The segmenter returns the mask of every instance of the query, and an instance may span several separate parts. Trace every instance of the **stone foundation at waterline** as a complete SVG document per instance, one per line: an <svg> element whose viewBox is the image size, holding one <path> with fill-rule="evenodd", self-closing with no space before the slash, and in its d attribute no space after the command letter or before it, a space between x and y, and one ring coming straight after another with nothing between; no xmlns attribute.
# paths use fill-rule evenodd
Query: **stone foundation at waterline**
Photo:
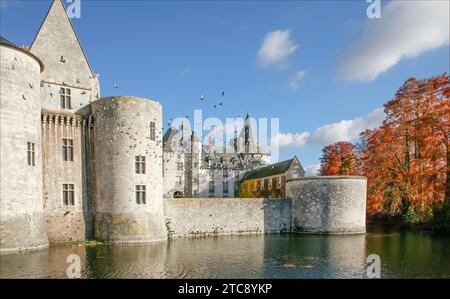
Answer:
<svg viewBox="0 0 450 299"><path fill-rule="evenodd" d="M234 198L187 198L183 199L164 199L164 207L167 230L170 238L181 237L209 236L213 235L270 233L289 232L291 220L291 201L288 199Z"/></svg>
<svg viewBox="0 0 450 299"><path fill-rule="evenodd" d="M292 200L292 218L291 231L301 233L316 233L339 234L365 233L366 229L365 225L366 219L366 197L367 181L365 177L351 176L326 176L318 177L294 179L286 181L286 191Z"/></svg>
<svg viewBox="0 0 450 299"><path fill-rule="evenodd" d="M204 198L164 199L164 211L169 238L204 236L231 234L282 233L355 234L366 232L366 194L367 182L365 177L347 176L337 176L335 177L313 177L288 180L286 184L287 199L235 198Z"/></svg>

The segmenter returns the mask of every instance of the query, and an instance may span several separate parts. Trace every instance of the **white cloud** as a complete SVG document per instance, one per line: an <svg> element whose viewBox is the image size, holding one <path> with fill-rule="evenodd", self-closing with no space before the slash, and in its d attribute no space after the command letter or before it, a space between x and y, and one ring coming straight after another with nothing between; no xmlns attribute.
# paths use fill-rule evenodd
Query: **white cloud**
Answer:
<svg viewBox="0 0 450 299"><path fill-rule="evenodd" d="M305 70L301 70L297 72L290 78L289 83L290 88L294 90L298 89L299 85L300 85L301 81L303 81L307 73L307 71Z"/></svg>
<svg viewBox="0 0 450 299"><path fill-rule="evenodd" d="M449 1L391 1L383 8L380 19L369 19L366 31L360 42L344 54L338 65L338 73L340 77L347 80L372 81L405 58L414 58L425 52L448 45L450 41L449 22Z"/></svg>
<svg viewBox="0 0 450 299"><path fill-rule="evenodd" d="M307 141L310 135L308 132L304 132L300 133L280 133L273 137L271 141L271 146L276 146L278 143L279 151L293 148L297 148L305 144Z"/></svg>
<svg viewBox="0 0 450 299"><path fill-rule="evenodd" d="M300 147L304 145L313 144L326 145L334 143L338 141L350 141L358 138L360 133L368 129L374 129L380 126L385 118L384 112L382 108L377 108L363 117L359 117L349 120L344 120L334 123L322 126L316 129L311 133L307 132L295 133L279 133L278 136L279 151ZM275 137L272 141L272 146L276 144L276 140Z"/></svg>
<svg viewBox="0 0 450 299"><path fill-rule="evenodd" d="M259 61L262 65L266 66L282 62L298 48L298 45L294 41L290 39L290 29L284 30L278 30L267 33L259 50L257 54Z"/></svg>
<svg viewBox="0 0 450 299"><path fill-rule="evenodd" d="M316 144L323 144L325 145L334 143L338 141L350 141L358 137L360 133L368 129L373 129L380 126L385 117L384 112L382 108L377 108L364 117L359 117L349 120L344 120L317 128L311 135L307 143Z"/></svg>
<svg viewBox="0 0 450 299"><path fill-rule="evenodd" d="M312 165L308 165L305 169L305 176L309 177L312 176L319 176L320 164L314 164Z"/></svg>

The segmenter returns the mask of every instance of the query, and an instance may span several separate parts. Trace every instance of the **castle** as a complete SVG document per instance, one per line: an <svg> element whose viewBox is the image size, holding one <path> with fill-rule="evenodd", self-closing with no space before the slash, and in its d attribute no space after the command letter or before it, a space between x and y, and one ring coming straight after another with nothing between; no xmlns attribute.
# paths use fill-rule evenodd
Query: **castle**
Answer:
<svg viewBox="0 0 450 299"><path fill-rule="evenodd" d="M263 150L258 141L252 118L247 114L240 134L233 139L233 146L218 146L213 142L207 145L202 144L195 132L189 133L189 125L185 119L181 124L180 131L171 126L163 136L164 198L193 197L198 198L217 197L227 198L239 196L239 182L244 176L246 172L268 165L270 155Z"/></svg>
<svg viewBox="0 0 450 299"><path fill-rule="evenodd" d="M162 137L162 106L156 101L126 96L100 98L99 77L92 69L61 0L54 0L30 48L19 47L4 38L0 39L1 59L1 130L0 251L43 248L50 242L80 241L92 238L117 242L142 242L166 240L175 227L177 235L191 235L200 232L251 232L290 231L294 224L291 200L238 199L194 201L194 198L236 197L239 182L247 171L268 165L269 155L259 147L249 116L239 137L235 138L235 145L240 144L245 150L241 153L217 152L213 146L206 147L183 125L180 131L170 127ZM357 221L330 226L329 231L363 231L361 205L357 205L358 212ZM292 186L304 174L301 164L290 178L294 182L286 189L301 197ZM347 201L361 201L358 194ZM366 187L358 183L357 193ZM190 199L168 199L175 197L185 197ZM184 144L181 148L174 144Z"/></svg>

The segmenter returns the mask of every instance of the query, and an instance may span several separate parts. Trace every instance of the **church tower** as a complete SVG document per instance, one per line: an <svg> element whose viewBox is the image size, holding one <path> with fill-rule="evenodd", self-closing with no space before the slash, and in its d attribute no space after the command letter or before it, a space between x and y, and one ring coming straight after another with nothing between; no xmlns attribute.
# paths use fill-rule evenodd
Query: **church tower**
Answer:
<svg viewBox="0 0 450 299"><path fill-rule="evenodd" d="M243 132L245 153L254 153L258 152L257 132L255 130L256 120L253 118L247 113L244 123L244 125Z"/></svg>
<svg viewBox="0 0 450 299"><path fill-rule="evenodd" d="M74 241L88 239L91 234L91 228L92 210L90 206L91 200L92 167L90 162L92 151L89 119L90 109L90 103L100 97L100 91L98 77L92 70L71 21L61 0L54 0L30 48L30 52L40 58L45 66L44 70L41 75L41 116L43 171L43 192L44 212L48 234L50 241Z"/></svg>

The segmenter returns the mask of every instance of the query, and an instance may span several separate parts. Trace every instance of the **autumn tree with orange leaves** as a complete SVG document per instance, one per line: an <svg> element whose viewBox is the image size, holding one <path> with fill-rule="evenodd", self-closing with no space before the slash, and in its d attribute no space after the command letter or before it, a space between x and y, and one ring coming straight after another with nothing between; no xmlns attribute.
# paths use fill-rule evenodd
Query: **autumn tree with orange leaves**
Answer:
<svg viewBox="0 0 450 299"><path fill-rule="evenodd" d="M368 180L368 195L367 208L368 215L380 215L401 216L409 222L418 223L433 219L433 212L445 202L450 206L450 148L449 144L450 130L450 85L449 76L443 75L421 80L413 78L408 79L398 91L393 99L384 105L384 111L387 117L378 129L365 131L361 135L361 139L357 145L356 164L357 173L366 176ZM342 171L336 171L342 163L342 157L336 154L335 145L331 145L324 148L324 154L322 160L322 174L339 175L347 175ZM352 148L346 143L345 147Z"/></svg>
<svg viewBox="0 0 450 299"><path fill-rule="evenodd" d="M349 142L338 142L331 145L326 146L322 151L323 155L321 159L320 175L328 175L332 176L337 175L357 175L357 165L358 159L355 145Z"/></svg>

